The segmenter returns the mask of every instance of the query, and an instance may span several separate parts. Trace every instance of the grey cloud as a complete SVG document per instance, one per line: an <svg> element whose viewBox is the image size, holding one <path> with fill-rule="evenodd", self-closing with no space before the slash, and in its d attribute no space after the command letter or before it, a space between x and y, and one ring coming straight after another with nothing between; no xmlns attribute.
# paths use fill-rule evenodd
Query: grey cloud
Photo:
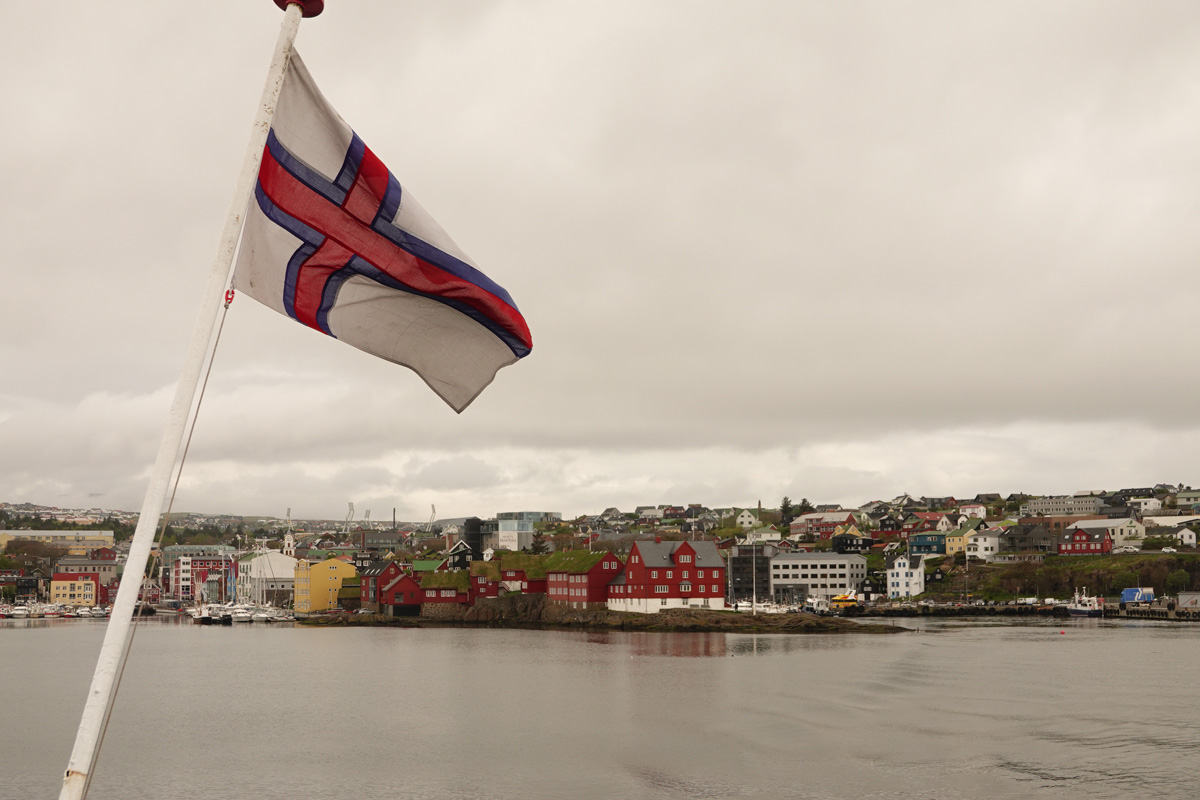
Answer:
<svg viewBox="0 0 1200 800"><path fill-rule="evenodd" d="M1200 107L1190 78L1200 67L1200 11L1185 2L1135 7L1115 2L824 5L766 1L752 4L540 3L335 5L302 26L299 49L333 103L482 268L510 290L532 325L535 353L504 372L464 416L453 415L410 373L341 346L241 298L233 304L190 458L199 474L191 502L218 507L308 503L334 517L352 497L420 511L431 502L543 502L553 508L654 502L653 492L712 490L701 502L746 503L785 493L794 477L826 493L958 492L968 483L1087 474L1089 483L1110 484L1132 463L1174 465L1170 434L1187 441L1196 376L1181 360L1195 338ZM14 80L0 86L0 103L14 112L0 135L0 164L11 188L0 199L9 303L0 354L9 379L0 400L0 499L37 499L66 492L135 499L155 450L239 161L279 13L268 3L239 10L240 24L196 18L182 7L76 9L66 17L34 3L6 11L14 36L0 54ZM1121 465L1072 432L1087 428L1123 434ZM806 472L781 454L839 451ZM1092 454L1093 461L1045 450L1042 441ZM879 456L907 440L903 462Z"/></svg>

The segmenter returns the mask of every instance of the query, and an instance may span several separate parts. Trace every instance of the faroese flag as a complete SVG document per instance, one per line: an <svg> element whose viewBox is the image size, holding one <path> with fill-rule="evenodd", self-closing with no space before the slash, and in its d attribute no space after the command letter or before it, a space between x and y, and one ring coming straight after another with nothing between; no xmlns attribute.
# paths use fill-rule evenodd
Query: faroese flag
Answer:
<svg viewBox="0 0 1200 800"><path fill-rule="evenodd" d="M374 355L413 369L454 409L461 412L493 379L498 370L529 354L532 344L527 324L506 291L479 271L324 99L298 55L293 52L264 152L254 198L249 203L234 282L235 288L299 322Z"/></svg>

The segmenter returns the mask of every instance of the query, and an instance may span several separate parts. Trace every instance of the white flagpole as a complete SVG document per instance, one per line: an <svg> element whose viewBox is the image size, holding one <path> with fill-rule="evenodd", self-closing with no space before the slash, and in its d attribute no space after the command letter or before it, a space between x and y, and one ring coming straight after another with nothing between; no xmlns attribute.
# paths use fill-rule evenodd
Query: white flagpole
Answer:
<svg viewBox="0 0 1200 800"><path fill-rule="evenodd" d="M241 170L213 264L144 501L106 633L60 793L60 800L81 800L86 796L102 738L132 637L134 609L172 473L180 451L190 413L232 267L236 247L271 123L303 12L303 6L293 2L287 6ZM309 17L319 12L321 4L310 2Z"/></svg>

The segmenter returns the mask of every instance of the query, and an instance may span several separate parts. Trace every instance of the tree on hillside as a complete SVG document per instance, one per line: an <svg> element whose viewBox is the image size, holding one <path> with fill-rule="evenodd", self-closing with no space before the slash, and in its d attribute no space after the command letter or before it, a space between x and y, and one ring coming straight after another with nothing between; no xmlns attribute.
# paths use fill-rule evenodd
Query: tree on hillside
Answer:
<svg viewBox="0 0 1200 800"><path fill-rule="evenodd" d="M802 498L799 505L795 509L795 514L800 514L809 513L815 511L814 506L809 502L807 498Z"/></svg>
<svg viewBox="0 0 1200 800"><path fill-rule="evenodd" d="M780 503L779 511L781 516L781 525L788 526L795 517L794 508L788 496L784 496Z"/></svg>
<svg viewBox="0 0 1200 800"><path fill-rule="evenodd" d="M1119 593L1127 588L1132 588L1140 585L1139 576L1130 570L1125 570L1114 574L1110 584L1112 591Z"/></svg>
<svg viewBox="0 0 1200 800"><path fill-rule="evenodd" d="M536 531L533 536L529 552L535 555L543 555L548 553L550 549L546 541L545 534L541 531Z"/></svg>
<svg viewBox="0 0 1200 800"><path fill-rule="evenodd" d="M1180 569L1169 574L1166 583L1168 593L1173 594L1188 590L1192 579L1186 570Z"/></svg>

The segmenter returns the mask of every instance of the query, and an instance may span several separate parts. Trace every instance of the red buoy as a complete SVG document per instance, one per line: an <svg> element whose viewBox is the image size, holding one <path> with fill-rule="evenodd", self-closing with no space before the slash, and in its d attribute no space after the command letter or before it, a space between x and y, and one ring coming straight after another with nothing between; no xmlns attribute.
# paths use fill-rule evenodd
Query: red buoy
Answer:
<svg viewBox="0 0 1200 800"><path fill-rule="evenodd" d="M323 10L324 0L274 0L275 4L281 9L286 11L288 5L295 3L302 7L302 16L305 18L314 17L320 14Z"/></svg>

